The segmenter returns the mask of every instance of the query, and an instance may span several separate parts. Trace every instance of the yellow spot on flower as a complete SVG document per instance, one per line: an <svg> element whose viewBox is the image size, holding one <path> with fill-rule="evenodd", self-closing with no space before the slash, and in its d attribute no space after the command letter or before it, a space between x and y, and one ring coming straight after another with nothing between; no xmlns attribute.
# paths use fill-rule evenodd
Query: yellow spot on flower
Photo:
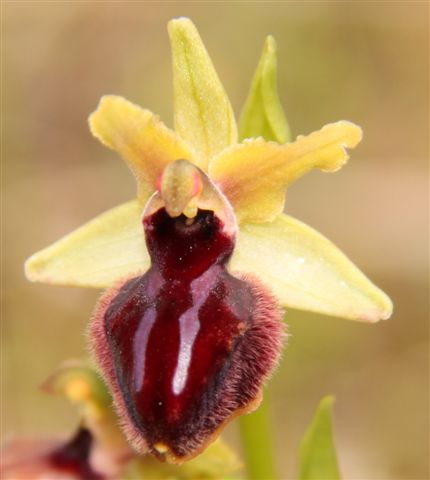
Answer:
<svg viewBox="0 0 430 480"><path fill-rule="evenodd" d="M70 400L75 401L80 401L88 399L91 395L91 388L87 381L81 378L76 378L67 383L65 387L65 391L66 395Z"/></svg>
<svg viewBox="0 0 430 480"><path fill-rule="evenodd" d="M154 444L154 448L161 454L164 454L168 452L169 451L169 447L165 444L161 442L157 442L159 443Z"/></svg>

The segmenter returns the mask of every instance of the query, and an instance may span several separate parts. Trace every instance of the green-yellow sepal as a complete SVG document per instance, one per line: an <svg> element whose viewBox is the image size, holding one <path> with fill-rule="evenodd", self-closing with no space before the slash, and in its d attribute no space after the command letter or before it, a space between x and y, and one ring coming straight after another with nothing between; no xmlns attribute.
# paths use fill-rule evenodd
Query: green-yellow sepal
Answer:
<svg viewBox="0 0 430 480"><path fill-rule="evenodd" d="M237 141L237 130L233 111L226 93L221 83L195 26L188 18L178 18L170 21L168 27L172 51L173 71L175 131L187 142L194 147L199 157L199 166L204 170L207 165L209 158Z"/></svg>

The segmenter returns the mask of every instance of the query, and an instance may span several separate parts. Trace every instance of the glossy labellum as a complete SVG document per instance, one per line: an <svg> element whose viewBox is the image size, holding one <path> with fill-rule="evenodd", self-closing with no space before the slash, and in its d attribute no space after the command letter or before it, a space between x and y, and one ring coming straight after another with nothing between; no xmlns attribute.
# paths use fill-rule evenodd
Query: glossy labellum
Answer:
<svg viewBox="0 0 430 480"><path fill-rule="evenodd" d="M180 462L193 457L217 436L222 426L237 415L254 410L260 402L262 385L278 361L282 336L280 312L272 295L253 278L229 273L225 268L234 248L234 238L214 211L198 209L193 219L184 215L172 216L162 207L143 218L146 241L151 258L151 267L144 275L126 280L105 293L96 309L90 333L94 352L114 395L114 399L128 437L140 452L149 451L162 460Z"/></svg>

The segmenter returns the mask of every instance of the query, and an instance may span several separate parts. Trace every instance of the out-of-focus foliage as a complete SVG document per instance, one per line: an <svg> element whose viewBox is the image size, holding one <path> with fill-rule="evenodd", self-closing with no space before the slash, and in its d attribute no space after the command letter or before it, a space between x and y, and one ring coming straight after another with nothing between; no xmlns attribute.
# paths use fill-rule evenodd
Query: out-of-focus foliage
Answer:
<svg viewBox="0 0 430 480"><path fill-rule="evenodd" d="M299 454L299 480L338 480L340 476L336 455L336 450L333 438L331 414L334 399L330 396L327 396L322 399L310 424L302 439Z"/></svg>

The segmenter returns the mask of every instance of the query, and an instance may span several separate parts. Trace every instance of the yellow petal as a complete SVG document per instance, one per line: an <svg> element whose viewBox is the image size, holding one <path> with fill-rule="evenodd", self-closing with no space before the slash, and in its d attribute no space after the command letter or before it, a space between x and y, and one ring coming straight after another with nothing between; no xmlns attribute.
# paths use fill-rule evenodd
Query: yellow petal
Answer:
<svg viewBox="0 0 430 480"><path fill-rule="evenodd" d="M29 280L51 284L103 288L107 287L122 277L126 277L146 271L149 266L150 262L145 243L143 227L140 220L142 209L138 201L134 200L107 211L50 246L30 257L25 264L25 271Z"/></svg>
<svg viewBox="0 0 430 480"><path fill-rule="evenodd" d="M247 221L253 222L270 221L283 211L284 199L287 186L312 168L318 168L324 171L336 171L347 161L348 155L345 149L354 147L360 142L362 135L361 128L349 122L341 121L326 126L310 135L298 137L295 142L282 145L271 142L266 142L261 139L249 140L230 148L211 160L209 172L211 177L221 188L232 204L240 222Z"/></svg>
<svg viewBox="0 0 430 480"><path fill-rule="evenodd" d="M299 221L282 214L271 223L253 224L245 224L240 229L234 255L230 264L230 270L256 274L277 296L283 306L312 311L324 314L368 322L375 322L381 319L386 319L392 314L392 303L387 296L364 276L339 249L319 233Z"/></svg>
<svg viewBox="0 0 430 480"><path fill-rule="evenodd" d="M171 43L173 67L174 101L174 111L175 129L181 137L194 147L199 157L198 166L206 172L209 157L237 142L237 129L235 119L230 103L196 28L188 18L179 18L169 22L168 29Z"/></svg>
<svg viewBox="0 0 430 480"><path fill-rule="evenodd" d="M149 111L139 107L119 96L103 96L97 109L89 118L89 123L92 134L108 147L117 151L124 159L136 177L138 188L138 196L143 204L155 190L155 184L165 165L175 160L183 158L193 161L194 155L188 146L174 132L170 130L153 114Z"/></svg>

